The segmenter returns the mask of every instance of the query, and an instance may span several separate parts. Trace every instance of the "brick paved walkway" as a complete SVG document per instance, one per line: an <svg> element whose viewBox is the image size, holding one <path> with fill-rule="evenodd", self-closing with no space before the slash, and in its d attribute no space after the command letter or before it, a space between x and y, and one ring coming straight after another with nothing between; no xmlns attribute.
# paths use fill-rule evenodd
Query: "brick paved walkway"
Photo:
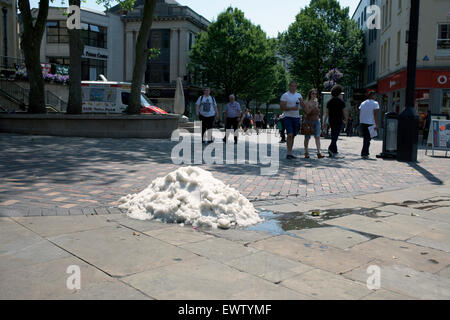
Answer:
<svg viewBox="0 0 450 320"><path fill-rule="evenodd" d="M117 201L121 196L142 190L155 178L164 175L178 167L171 162L171 150L177 143L165 140L116 139L96 139L0 134L0 216L43 215L64 215L117 213ZM450 177L450 163L449 158L424 156L424 150L419 151L419 162L415 164L386 160L363 161L358 157L363 141L357 137L342 137L338 144L344 159L315 159L315 148L311 149L313 159L285 160L285 145L280 147L279 173L273 176L261 176L259 165L202 165L203 168L213 172L215 177L236 188L245 196L261 205L328 197L348 196L400 189L417 185L437 184ZM371 148L372 155L378 154L382 147L381 141L374 141ZM299 137L295 146L297 154L303 155L303 137ZM256 135L252 135L248 144L251 151L255 151ZM325 150L330 140L321 140ZM220 140L223 134L216 132L216 138Z"/></svg>

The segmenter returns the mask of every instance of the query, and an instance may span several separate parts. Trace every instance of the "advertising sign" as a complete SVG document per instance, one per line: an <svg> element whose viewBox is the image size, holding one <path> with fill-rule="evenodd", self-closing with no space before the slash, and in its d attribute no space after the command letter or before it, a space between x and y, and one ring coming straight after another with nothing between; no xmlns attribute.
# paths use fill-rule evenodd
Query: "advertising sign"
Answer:
<svg viewBox="0 0 450 320"><path fill-rule="evenodd" d="M450 121L448 120L432 119L430 132L431 134L433 157L434 155L434 150L442 150L447 152L450 148Z"/></svg>

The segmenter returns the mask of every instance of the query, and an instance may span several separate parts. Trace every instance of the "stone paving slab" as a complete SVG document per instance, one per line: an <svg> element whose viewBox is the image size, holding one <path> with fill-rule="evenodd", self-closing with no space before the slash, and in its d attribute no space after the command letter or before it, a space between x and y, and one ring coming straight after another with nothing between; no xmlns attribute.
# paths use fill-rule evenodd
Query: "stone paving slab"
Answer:
<svg viewBox="0 0 450 320"><path fill-rule="evenodd" d="M6 254L17 251L42 241L42 238L38 235L13 221L12 219L8 218L1 218L0 223L0 256Z"/></svg>
<svg viewBox="0 0 450 320"><path fill-rule="evenodd" d="M311 266L335 273L343 273L369 262L374 259L362 254L355 254L351 252L329 246L322 245L314 243L301 239L283 235L252 243L250 246L257 249L279 255L286 258Z"/></svg>
<svg viewBox="0 0 450 320"><path fill-rule="evenodd" d="M439 250L446 251L444 252L450 253L450 235L448 232L444 232L437 230L429 231L420 234L407 240L407 242L419 245L425 247L433 248Z"/></svg>
<svg viewBox="0 0 450 320"><path fill-rule="evenodd" d="M425 272L420 272L408 267L401 265L389 265L385 266L383 261L375 261L371 264L380 266L380 271L381 280L380 282L381 288L388 290L417 299L446 300L450 299L450 279L442 277L438 275ZM343 275L347 278L358 281L366 281L368 276L366 272L368 266L363 266L363 267L353 270Z"/></svg>
<svg viewBox="0 0 450 320"><path fill-rule="evenodd" d="M266 232L258 231L254 231L239 229L230 229L226 230L220 229L200 229L202 232L213 235L217 237L222 238L243 244L246 244L264 239L274 236Z"/></svg>
<svg viewBox="0 0 450 320"><path fill-rule="evenodd" d="M13 219L20 224L44 237L49 237L81 231L101 228L110 225L104 218L97 216L89 216L81 215L79 216L69 216L63 217L51 216L44 219L40 217L14 217Z"/></svg>
<svg viewBox="0 0 450 320"><path fill-rule="evenodd" d="M125 282L140 290L150 296L156 299L172 299L176 300L191 299L198 300L221 299L225 300L240 299L272 299L277 300L296 299L307 299L307 297L290 289L284 288L259 278L224 265L218 262L200 257L179 263L136 274L122 279Z"/></svg>
<svg viewBox="0 0 450 320"><path fill-rule="evenodd" d="M364 283L349 280L341 276L323 270L315 269L290 278L281 282L282 285L293 290L300 292L307 295L312 299L331 300L353 300L362 298L368 295L370 291Z"/></svg>
<svg viewBox="0 0 450 320"><path fill-rule="evenodd" d="M355 254L359 253L368 255L374 258L395 264L400 264L424 272L435 273L441 270L450 264L450 254L438 250L400 241L396 241L384 238L379 238L357 245L349 250Z"/></svg>
<svg viewBox="0 0 450 320"><path fill-rule="evenodd" d="M350 215L326 221L326 224L330 225L343 227L373 235L381 236L396 240L406 240L414 236L427 230L432 230L432 228L427 228L423 226L406 225L397 221L387 220L396 216L391 216L383 218L371 218L364 216L354 214ZM419 221L425 220L423 218ZM416 227L413 230L412 227Z"/></svg>
<svg viewBox="0 0 450 320"><path fill-rule="evenodd" d="M66 271L69 266L75 265L80 267L81 277L81 289L78 295L79 297L84 290L94 290L98 286L102 286L110 282L116 281L97 269L79 259L73 257L70 257L37 264L25 266L12 270L5 270L0 273L0 299L68 299L77 297L77 289L69 290L66 285L67 279L70 275ZM131 293L122 290L117 292L115 296L124 298Z"/></svg>
<svg viewBox="0 0 450 320"><path fill-rule="evenodd" d="M42 239L27 243L23 243L23 246L15 246L15 248L7 252L0 255L0 272L19 269L25 266L30 266L64 258L70 257L71 255L65 251L55 246L45 239ZM0 243L5 243L5 238L4 234L0 234Z"/></svg>
<svg viewBox="0 0 450 320"><path fill-rule="evenodd" d="M188 227L175 226L173 227L165 228L143 232L152 237L163 241L176 246L179 246L190 243L194 243L206 240L213 238L213 236L205 234L193 229Z"/></svg>
<svg viewBox="0 0 450 320"><path fill-rule="evenodd" d="M312 270L313 268L304 264L281 257L277 255L265 252L256 252L256 253L246 256L234 259L230 261L225 261L226 264L244 272L249 273L275 283L281 282L281 281L305 272Z"/></svg>
<svg viewBox="0 0 450 320"><path fill-rule="evenodd" d="M216 261L223 262L231 260L237 258L243 257L251 254L257 252L257 250L253 248L242 245L225 239L219 238L215 238L200 242L187 244L180 247L196 254Z"/></svg>
<svg viewBox="0 0 450 320"><path fill-rule="evenodd" d="M144 234L137 234L131 230L120 227L112 227L103 228L72 233L55 237L49 238L49 240L76 256L79 257L111 275L116 276L123 276L174 263L184 260L193 258L196 256L190 252L168 244L162 241L149 237Z"/></svg>
<svg viewBox="0 0 450 320"><path fill-rule="evenodd" d="M329 245L338 248L343 249L347 249L357 244L370 240L370 238L355 232L336 227L327 227L325 228L320 228L297 230L293 230L289 232L292 233L306 240L311 241L319 242L322 244Z"/></svg>

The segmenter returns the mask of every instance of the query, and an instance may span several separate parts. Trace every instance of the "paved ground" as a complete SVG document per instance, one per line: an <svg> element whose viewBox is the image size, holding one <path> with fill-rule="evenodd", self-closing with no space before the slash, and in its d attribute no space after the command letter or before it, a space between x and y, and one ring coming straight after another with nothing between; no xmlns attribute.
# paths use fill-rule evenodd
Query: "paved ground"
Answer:
<svg viewBox="0 0 450 320"><path fill-rule="evenodd" d="M128 219L115 208L117 199L124 194L141 190L154 178L175 169L169 157L172 144L165 141L33 137L2 134L0 138L0 216L0 295L0 299L434 299L450 299L450 162L444 158L430 158L420 153L418 164L409 164L390 161L361 161L357 156L361 143L359 138L343 138L340 144L344 159L280 161L280 173L272 177L260 177L257 165L225 166L204 166L219 178L236 187L244 194L253 198L260 211L273 211L277 213L267 223L276 224L277 228L245 230L209 230ZM380 289L371 291L367 286L368 266L380 267ZM68 266L79 266L81 274L81 289L68 289L67 284L72 278ZM373 154L380 152L381 142L374 142ZM311 210L320 210L320 216L312 217Z"/></svg>
<svg viewBox="0 0 450 320"><path fill-rule="evenodd" d="M69 215L113 212L119 198L124 195L141 191L156 177L164 175L178 167L171 162L171 150L177 143L164 140L116 139L94 139L51 137L0 134L0 215L14 216L39 215ZM445 179L450 179L450 161L446 158L433 158L424 155L424 149L419 152L419 163L413 164L384 160L364 161L358 156L363 142L357 137L349 138L343 136L339 144L343 159L314 159L301 159L294 161L285 160L285 146L280 147L279 173L272 176L260 176L260 166L256 164L224 165L203 165L202 167L213 172L215 177L236 188L246 197L261 204L267 204L267 199L283 203L293 201L357 195L405 188L412 185L438 184ZM256 135L252 135L247 146L247 152L256 152ZM380 153L382 146L381 141L374 141L371 151L373 155ZM303 152L303 136L296 141L297 153L301 156ZM323 144L328 148L329 140L323 140ZM217 133L217 140L221 138L221 133Z"/></svg>

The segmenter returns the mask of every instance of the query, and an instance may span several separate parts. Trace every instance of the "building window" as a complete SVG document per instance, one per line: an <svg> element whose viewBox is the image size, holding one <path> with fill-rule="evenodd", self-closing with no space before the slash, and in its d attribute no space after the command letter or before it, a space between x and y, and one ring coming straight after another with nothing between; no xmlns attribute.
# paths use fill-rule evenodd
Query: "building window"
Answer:
<svg viewBox="0 0 450 320"><path fill-rule="evenodd" d="M81 23L81 37L84 45L100 48L107 48L107 28L105 27L85 23Z"/></svg>
<svg viewBox="0 0 450 320"><path fill-rule="evenodd" d="M145 73L145 83L170 83L170 29L156 29L151 31L148 46L151 48L159 49L160 53L158 57L147 62L147 69Z"/></svg>
<svg viewBox="0 0 450 320"><path fill-rule="evenodd" d="M402 0L398 0L398 11L400 12L402 9Z"/></svg>
<svg viewBox="0 0 450 320"><path fill-rule="evenodd" d="M439 23L438 28L437 48L438 49L450 49L450 24L440 24Z"/></svg>
<svg viewBox="0 0 450 320"><path fill-rule="evenodd" d="M389 3L389 23L391 23L392 19L392 4L393 0L391 0Z"/></svg>
<svg viewBox="0 0 450 320"><path fill-rule="evenodd" d="M47 43L68 43L69 41L69 37L67 28L65 26L65 22L63 21L47 21L46 25Z"/></svg>
<svg viewBox="0 0 450 320"><path fill-rule="evenodd" d="M96 59L82 58L82 80L90 80L94 81L98 79L99 75L101 74L106 76L107 74L107 61L105 60Z"/></svg>
<svg viewBox="0 0 450 320"><path fill-rule="evenodd" d="M391 40L389 37L388 42L387 57L387 68L390 69L390 61L391 45Z"/></svg>
<svg viewBox="0 0 450 320"><path fill-rule="evenodd" d="M397 36L397 53L396 62L399 63L400 63L400 59L401 45L401 31L398 31Z"/></svg>

